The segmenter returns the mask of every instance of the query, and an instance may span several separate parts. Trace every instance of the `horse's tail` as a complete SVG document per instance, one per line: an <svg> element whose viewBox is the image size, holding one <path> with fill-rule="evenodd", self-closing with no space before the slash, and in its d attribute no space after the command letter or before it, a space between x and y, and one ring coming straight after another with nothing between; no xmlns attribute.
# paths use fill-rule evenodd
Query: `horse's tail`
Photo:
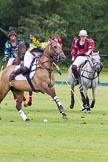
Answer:
<svg viewBox="0 0 108 162"><path fill-rule="evenodd" d="M68 80L71 85L72 85L74 81L74 77L72 71L72 65L70 65L68 72Z"/></svg>

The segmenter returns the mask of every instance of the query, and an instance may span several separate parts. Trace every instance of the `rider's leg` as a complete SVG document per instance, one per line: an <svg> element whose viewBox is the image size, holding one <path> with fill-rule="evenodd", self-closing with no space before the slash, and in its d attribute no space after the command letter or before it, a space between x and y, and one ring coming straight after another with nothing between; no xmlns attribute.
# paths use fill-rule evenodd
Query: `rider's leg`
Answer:
<svg viewBox="0 0 108 162"><path fill-rule="evenodd" d="M72 66L72 71L74 75L75 79L75 83L73 84L77 85L79 82L79 72L78 72L80 65L86 61L87 60L86 56L77 56L77 57L73 63Z"/></svg>
<svg viewBox="0 0 108 162"><path fill-rule="evenodd" d="M34 56L29 52L31 51L27 51L25 54L24 59L24 66L20 66L20 68L14 71L10 74L9 79L10 81L14 80L17 75L22 73L23 74L27 74L25 73L29 72L29 68L33 59Z"/></svg>
<svg viewBox="0 0 108 162"><path fill-rule="evenodd" d="M25 66L21 66L21 67L11 73L9 77L9 81L10 81L14 80L16 76L22 73L23 74L25 74L29 72L29 68Z"/></svg>
<svg viewBox="0 0 108 162"><path fill-rule="evenodd" d="M77 66L76 65L72 65L72 71L74 75L75 79L74 85L75 83L75 85L79 84L79 72L78 74Z"/></svg>

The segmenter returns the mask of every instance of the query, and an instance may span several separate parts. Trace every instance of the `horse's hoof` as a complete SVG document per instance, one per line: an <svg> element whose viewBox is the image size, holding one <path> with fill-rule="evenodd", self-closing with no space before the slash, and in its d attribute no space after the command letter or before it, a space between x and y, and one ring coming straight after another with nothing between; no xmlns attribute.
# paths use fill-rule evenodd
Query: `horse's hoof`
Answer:
<svg viewBox="0 0 108 162"><path fill-rule="evenodd" d="M63 120L64 119L68 119L67 115L64 113L62 113Z"/></svg>
<svg viewBox="0 0 108 162"><path fill-rule="evenodd" d="M27 107L28 105L27 101L24 101L24 107Z"/></svg>
<svg viewBox="0 0 108 162"><path fill-rule="evenodd" d="M72 105L69 106L71 110L72 109L75 107Z"/></svg>
<svg viewBox="0 0 108 162"><path fill-rule="evenodd" d="M80 111L83 111L87 108L84 108Z"/></svg>
<svg viewBox="0 0 108 162"><path fill-rule="evenodd" d="M28 102L27 105L30 106L33 104L30 102Z"/></svg>
<svg viewBox="0 0 108 162"><path fill-rule="evenodd" d="M90 108L94 108L94 105L91 104Z"/></svg>
<svg viewBox="0 0 108 162"><path fill-rule="evenodd" d="M31 120L27 118L25 121L26 122L27 122Z"/></svg>
<svg viewBox="0 0 108 162"><path fill-rule="evenodd" d="M88 112L90 115L91 111L92 110L87 110L87 114Z"/></svg>

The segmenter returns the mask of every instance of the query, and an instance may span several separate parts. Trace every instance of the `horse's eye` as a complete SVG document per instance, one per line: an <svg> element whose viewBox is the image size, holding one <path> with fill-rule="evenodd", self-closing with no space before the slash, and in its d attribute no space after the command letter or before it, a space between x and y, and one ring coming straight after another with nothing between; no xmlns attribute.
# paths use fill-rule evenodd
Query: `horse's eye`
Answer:
<svg viewBox="0 0 108 162"><path fill-rule="evenodd" d="M57 47L58 46L54 46L55 50Z"/></svg>
<svg viewBox="0 0 108 162"><path fill-rule="evenodd" d="M92 57L92 61L94 64L95 61Z"/></svg>

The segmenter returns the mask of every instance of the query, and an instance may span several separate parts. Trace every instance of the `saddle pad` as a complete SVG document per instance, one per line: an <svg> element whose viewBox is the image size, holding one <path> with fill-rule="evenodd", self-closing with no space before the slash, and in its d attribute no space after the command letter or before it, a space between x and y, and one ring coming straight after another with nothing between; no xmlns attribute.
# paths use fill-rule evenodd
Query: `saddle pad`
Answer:
<svg viewBox="0 0 108 162"><path fill-rule="evenodd" d="M29 77L30 75L30 79L32 79L34 75L36 68L36 63L35 61L31 68L31 71ZM21 74L18 75L14 78L17 80L27 80L26 77ZM20 65L17 65L15 68L16 71L19 67L20 69Z"/></svg>

